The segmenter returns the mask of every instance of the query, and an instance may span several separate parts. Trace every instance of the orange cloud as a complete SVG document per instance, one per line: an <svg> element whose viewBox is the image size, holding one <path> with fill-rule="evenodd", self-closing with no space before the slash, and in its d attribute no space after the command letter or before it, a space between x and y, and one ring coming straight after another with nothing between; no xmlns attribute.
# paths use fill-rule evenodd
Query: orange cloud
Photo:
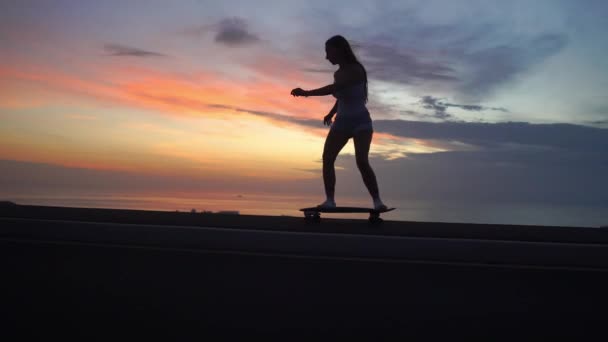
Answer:
<svg viewBox="0 0 608 342"><path fill-rule="evenodd" d="M0 65L0 76L10 82L28 81L44 85L57 92L65 92L95 100L154 110L168 115L179 116L212 116L219 110L211 110L208 105L236 106L252 110L276 112L289 116L305 118L321 118L327 113L331 106L321 100L311 98L307 99L295 98L289 95L291 88L277 82L264 80L232 81L221 75L211 72L198 73L194 79L181 77L173 73L136 67L108 69L107 71L98 72L100 80L81 78L41 67L26 65L9 67ZM0 101L15 106L19 103L13 93L10 99L3 96ZM28 94L21 94L20 100L26 103L30 100ZM36 99L52 102L54 98Z"/></svg>
<svg viewBox="0 0 608 342"><path fill-rule="evenodd" d="M61 92L69 92L73 94L82 95L94 98L113 102L126 100L123 94L117 89L97 82L93 82L82 79L76 77L37 66L27 65L17 65L12 67L0 66L0 76L7 82L21 82L26 81L51 87L50 90ZM29 94L13 94L26 104L31 100ZM49 95L49 98L44 99L38 98L37 101L43 101L49 103L53 103L53 97Z"/></svg>
<svg viewBox="0 0 608 342"><path fill-rule="evenodd" d="M76 114L66 114L65 117L71 119L76 120L91 121L98 120L98 117L92 115Z"/></svg>

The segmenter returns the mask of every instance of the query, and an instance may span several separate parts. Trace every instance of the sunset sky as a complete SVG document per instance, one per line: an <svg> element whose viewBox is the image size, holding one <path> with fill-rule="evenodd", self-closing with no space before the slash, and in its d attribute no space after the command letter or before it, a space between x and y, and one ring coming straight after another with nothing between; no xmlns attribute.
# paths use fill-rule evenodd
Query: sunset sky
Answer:
<svg viewBox="0 0 608 342"><path fill-rule="evenodd" d="M471 0L417 1L203 1L108 1L22 1L1 1L0 10L0 186L17 191L41 187L104 187L156 191L216 191L318 194L319 202L324 198L320 170L323 144L328 128L321 122L333 104L334 97L294 98L288 94L295 86L310 90L331 83L335 68L325 58L324 41L336 33L347 37L369 74L369 107L375 131L369 159L386 198L442 198L524 202L528 201L608 204L608 38L608 4L604 1L476 1ZM368 197L354 161L351 141L338 159L337 201L343 195Z"/></svg>

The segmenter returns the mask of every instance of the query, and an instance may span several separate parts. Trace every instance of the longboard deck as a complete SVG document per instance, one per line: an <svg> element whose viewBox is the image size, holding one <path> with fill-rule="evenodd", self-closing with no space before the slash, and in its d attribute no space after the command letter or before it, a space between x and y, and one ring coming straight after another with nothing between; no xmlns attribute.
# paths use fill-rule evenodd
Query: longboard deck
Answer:
<svg viewBox="0 0 608 342"><path fill-rule="evenodd" d="M390 211L397 209L395 208L388 208L385 210L376 210L372 208L356 207L345 207L323 208L316 206L315 207L303 208L299 210L303 212L306 223L319 223L321 220L321 213L369 213L369 217L368 221L372 224L381 224L383 221L379 214Z"/></svg>
<svg viewBox="0 0 608 342"><path fill-rule="evenodd" d="M397 208L389 208L385 210L376 210L372 208L356 207L342 207L328 208L311 207L307 208L303 208L298 210L305 212L334 213L382 213L391 211Z"/></svg>

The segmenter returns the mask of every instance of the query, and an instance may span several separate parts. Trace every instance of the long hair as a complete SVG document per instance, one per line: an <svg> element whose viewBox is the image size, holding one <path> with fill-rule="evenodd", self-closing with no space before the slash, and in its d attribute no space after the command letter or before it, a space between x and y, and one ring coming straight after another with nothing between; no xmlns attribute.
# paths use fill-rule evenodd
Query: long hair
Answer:
<svg viewBox="0 0 608 342"><path fill-rule="evenodd" d="M343 36L339 35L335 35L326 41L326 45L331 46L339 50L347 63L355 63L360 65L364 73L365 79L365 102L367 102L368 93L367 84L367 74L366 70L356 57L349 43Z"/></svg>

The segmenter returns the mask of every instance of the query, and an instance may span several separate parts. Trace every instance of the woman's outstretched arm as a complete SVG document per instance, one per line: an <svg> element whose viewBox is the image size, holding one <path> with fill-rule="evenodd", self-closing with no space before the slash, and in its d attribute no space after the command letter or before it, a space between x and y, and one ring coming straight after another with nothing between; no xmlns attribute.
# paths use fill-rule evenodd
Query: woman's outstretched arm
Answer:
<svg viewBox="0 0 608 342"><path fill-rule="evenodd" d="M360 82L360 80L354 79L346 79L342 80L336 80L336 82L317 89L311 90L304 90L300 88L295 88L297 89L292 90L291 94L295 96L324 96L334 94L336 91L349 86L355 83Z"/></svg>
<svg viewBox="0 0 608 342"><path fill-rule="evenodd" d="M304 90L300 88L296 88L291 91L291 95L296 96L323 96L333 94L334 90L334 84L331 84L318 89L310 90Z"/></svg>
<svg viewBox="0 0 608 342"><path fill-rule="evenodd" d="M304 92L305 96L324 96L333 94L335 89L335 84L331 84L317 89L311 90L305 90Z"/></svg>
<svg viewBox="0 0 608 342"><path fill-rule="evenodd" d="M352 81L344 82L337 84L336 83L327 85L323 87L317 89L311 90L305 90L298 88L292 90L291 95L296 96L324 96L333 94L337 90L341 89L350 85L351 84L356 83Z"/></svg>
<svg viewBox="0 0 608 342"><path fill-rule="evenodd" d="M343 68L343 71L338 70L334 75L334 83L325 86L317 89L311 90L304 90L300 88L296 88L292 90L291 95L296 96L324 96L333 94L337 91L352 84L360 82L365 80L364 76L359 69L352 69L359 66L354 65L350 65Z"/></svg>

